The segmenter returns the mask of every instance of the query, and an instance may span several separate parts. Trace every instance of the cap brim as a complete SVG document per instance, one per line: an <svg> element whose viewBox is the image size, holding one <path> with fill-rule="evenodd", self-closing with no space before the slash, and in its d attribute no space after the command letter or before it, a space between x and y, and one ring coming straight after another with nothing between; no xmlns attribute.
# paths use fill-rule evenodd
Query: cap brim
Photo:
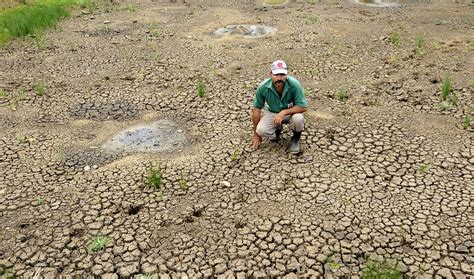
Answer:
<svg viewBox="0 0 474 279"><path fill-rule="evenodd" d="M275 69L277 70L272 70L272 74L283 74L287 75L288 71L284 69Z"/></svg>

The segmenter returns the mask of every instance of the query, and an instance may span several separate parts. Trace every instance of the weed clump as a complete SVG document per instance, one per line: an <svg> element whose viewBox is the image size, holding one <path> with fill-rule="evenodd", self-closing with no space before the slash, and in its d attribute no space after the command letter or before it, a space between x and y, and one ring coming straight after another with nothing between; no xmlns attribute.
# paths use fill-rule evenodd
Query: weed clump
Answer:
<svg viewBox="0 0 474 279"><path fill-rule="evenodd" d="M182 191L186 191L187 189L187 180L184 176L182 172L180 175L179 184L181 192Z"/></svg>
<svg viewBox="0 0 474 279"><path fill-rule="evenodd" d="M419 35L415 40L415 51L417 55L424 55L424 51L425 41L423 35Z"/></svg>
<svg viewBox="0 0 474 279"><path fill-rule="evenodd" d="M343 102L347 100L349 97L348 89L346 88L342 88L336 92L336 99Z"/></svg>
<svg viewBox="0 0 474 279"><path fill-rule="evenodd" d="M463 129L467 129L471 126L472 120L471 116L468 114L467 114L463 117L462 124Z"/></svg>
<svg viewBox="0 0 474 279"><path fill-rule="evenodd" d="M438 106L443 110L448 110L450 109L458 103L459 99L459 94L457 93L453 93L452 91L452 87L451 78L447 75L443 81L443 82L441 90L441 102Z"/></svg>
<svg viewBox="0 0 474 279"><path fill-rule="evenodd" d="M161 166L160 168L159 164L157 169L154 167L152 162L150 162L147 168L147 184L149 187L154 188L160 190L162 187L163 182L163 178L161 170Z"/></svg>
<svg viewBox="0 0 474 279"><path fill-rule="evenodd" d="M366 268L362 271L362 278L365 279L378 279L382 278L387 279L400 279L402 278L402 274L398 271L397 272L396 267L392 266L386 262L376 262L368 260Z"/></svg>
<svg viewBox="0 0 474 279"><path fill-rule="evenodd" d="M399 45L400 41L400 37L398 33L394 32L393 32L391 33L390 34L390 42L395 46Z"/></svg>
<svg viewBox="0 0 474 279"><path fill-rule="evenodd" d="M104 249L110 241L111 240L107 237L103 236L97 236L95 237L94 237L88 247L88 250L93 252L97 252Z"/></svg>
<svg viewBox="0 0 474 279"><path fill-rule="evenodd" d="M198 96L202 98L203 97L205 96L206 92L206 87L204 83L205 82L200 81L198 85Z"/></svg>
<svg viewBox="0 0 474 279"><path fill-rule="evenodd" d="M36 95L39 96L44 96L46 92L46 86L45 82L41 81L38 81L35 85L34 87L36 92Z"/></svg>

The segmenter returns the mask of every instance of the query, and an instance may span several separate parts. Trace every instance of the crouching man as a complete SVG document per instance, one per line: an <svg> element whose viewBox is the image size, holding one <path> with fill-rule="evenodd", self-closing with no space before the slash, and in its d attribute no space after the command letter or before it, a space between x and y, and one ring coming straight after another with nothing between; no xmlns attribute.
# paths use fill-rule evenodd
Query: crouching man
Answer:
<svg viewBox="0 0 474 279"><path fill-rule="evenodd" d="M304 91L299 81L293 77L288 75L287 65L284 61L278 60L272 63L270 74L271 78L264 80L258 87L254 99L252 112L253 132L253 146L256 150L260 145L263 137L266 137L275 142L279 142L283 124L288 124L293 133L288 151L293 154L300 153L300 140L301 134L304 129L304 119L303 112L307 111L308 103L304 95ZM261 116L261 110L266 107L262 118Z"/></svg>

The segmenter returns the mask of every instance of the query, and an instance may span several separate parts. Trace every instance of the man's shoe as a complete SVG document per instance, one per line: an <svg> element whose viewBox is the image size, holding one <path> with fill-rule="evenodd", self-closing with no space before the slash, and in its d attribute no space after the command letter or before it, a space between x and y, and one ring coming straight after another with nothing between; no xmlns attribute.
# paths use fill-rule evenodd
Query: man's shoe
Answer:
<svg viewBox="0 0 474 279"><path fill-rule="evenodd" d="M300 143L301 133L303 132L297 132L293 131L293 135L291 139L291 143L289 149L289 153L293 154L297 154L300 153L300 146L299 141Z"/></svg>
<svg viewBox="0 0 474 279"><path fill-rule="evenodd" d="M270 139L270 141L277 143L280 141L281 131L282 133L282 129L283 128L279 127L275 130L275 137Z"/></svg>

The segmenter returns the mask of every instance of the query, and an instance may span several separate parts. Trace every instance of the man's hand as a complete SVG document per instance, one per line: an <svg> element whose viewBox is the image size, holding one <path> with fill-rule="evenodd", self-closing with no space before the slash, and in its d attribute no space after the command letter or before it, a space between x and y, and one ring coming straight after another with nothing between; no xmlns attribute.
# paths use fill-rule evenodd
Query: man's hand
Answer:
<svg viewBox="0 0 474 279"><path fill-rule="evenodd" d="M273 122L273 123L277 125L281 125L284 119L285 119L286 113L285 111L281 111L274 117Z"/></svg>
<svg viewBox="0 0 474 279"><path fill-rule="evenodd" d="M256 133L254 133L253 136L253 147L254 149L258 149L260 145L262 140L260 136Z"/></svg>

